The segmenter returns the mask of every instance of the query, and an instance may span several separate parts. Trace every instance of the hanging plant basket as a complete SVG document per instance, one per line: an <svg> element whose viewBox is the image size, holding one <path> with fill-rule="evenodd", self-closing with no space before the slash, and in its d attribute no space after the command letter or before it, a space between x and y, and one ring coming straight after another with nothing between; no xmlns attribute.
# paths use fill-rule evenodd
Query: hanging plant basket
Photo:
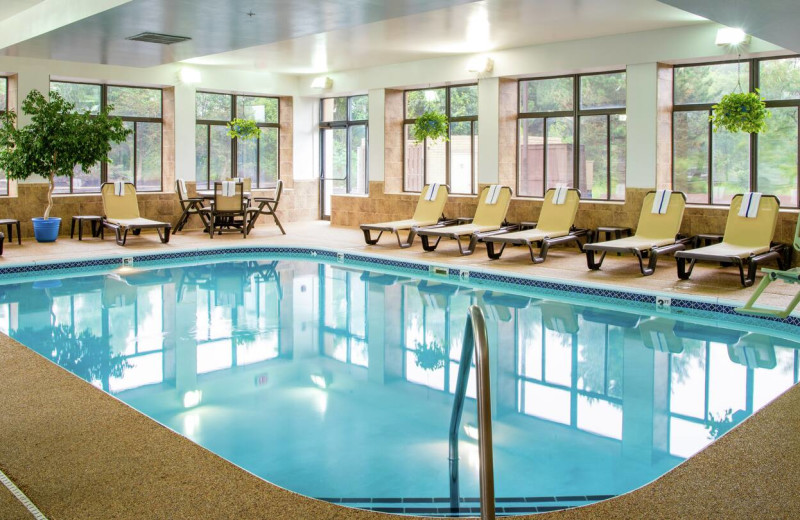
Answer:
<svg viewBox="0 0 800 520"><path fill-rule="evenodd" d="M429 143L434 143L440 140L449 141L449 124L447 116L442 113L434 111L428 111L418 117L412 129L412 135L415 140L422 143L427 137Z"/></svg>
<svg viewBox="0 0 800 520"><path fill-rule="evenodd" d="M228 133L229 137L245 140L257 138L260 134L260 130L255 121L246 119L236 118L227 123Z"/></svg>
<svg viewBox="0 0 800 520"><path fill-rule="evenodd" d="M732 132L760 133L766 129L766 121L771 115L759 93L758 88L753 92L736 92L724 95L718 104L712 106L713 111L710 119L716 132L722 129Z"/></svg>

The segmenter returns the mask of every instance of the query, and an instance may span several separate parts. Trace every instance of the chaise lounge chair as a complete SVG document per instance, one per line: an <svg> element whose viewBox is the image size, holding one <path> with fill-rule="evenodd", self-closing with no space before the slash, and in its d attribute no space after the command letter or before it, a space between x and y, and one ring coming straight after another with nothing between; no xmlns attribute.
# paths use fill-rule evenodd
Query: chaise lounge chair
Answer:
<svg viewBox="0 0 800 520"><path fill-rule="evenodd" d="M800 291L798 291L790 302L782 309L777 309L765 307L759 307L755 305L757 300L769 284L779 279L788 284L800 284L800 267L796 267L791 269L783 269L779 270L769 269L761 269L765 275L759 285L744 306L734 309L738 312L750 314L771 316L783 319L789 316L795 308L800 302ZM796 226L793 242L793 249L800 252L800 217ZM784 267L788 268L791 261L791 249L787 254L787 259L784 260Z"/></svg>
<svg viewBox="0 0 800 520"><path fill-rule="evenodd" d="M599 270L607 253L631 253L637 257L641 273L645 276L652 275L656 267L658 256L683 250L691 239L679 237L678 233L682 220L686 199L682 192L659 191L646 193L636 231L633 236L604 242L587 244L583 248L586 255L588 268L592 270ZM599 261L595 261L595 252L602 252ZM644 265L643 258L648 258L648 266Z"/></svg>
<svg viewBox="0 0 800 520"><path fill-rule="evenodd" d="M132 231L134 235L138 235L142 229L156 229L158 233L162 243L168 243L172 224L147 219L140 216L135 187L130 183L118 183L104 183L101 188L101 193L104 211L103 226L114 230L117 244L123 246L126 242L128 231Z"/></svg>
<svg viewBox="0 0 800 520"><path fill-rule="evenodd" d="M535 228L498 234L478 235L480 241L486 243L488 256L492 259L500 258L507 244L527 246L533 263L540 263L545 261L549 248L554 245L573 242L577 243L579 250L583 253L583 247L578 238L588 236L588 229L575 229L573 225L580 200L580 192L576 189L559 189L551 188L546 192L541 212ZM540 246L540 251L538 256L534 251L534 246ZM499 252L495 250L495 244L500 244Z"/></svg>
<svg viewBox="0 0 800 520"><path fill-rule="evenodd" d="M494 185L483 188L474 218L460 218L453 221L447 221L440 224L428 227L416 227L412 229L421 237L424 251L434 251L442 238L449 238L457 241L460 253L464 255L472 254L477 244L479 233L488 233L494 231L504 231L512 228L504 224L506 215L512 195L512 191L509 187ZM465 238L469 238L469 245L465 250L461 242ZM436 237L436 242L430 245L430 237ZM462 224L450 225L455 222Z"/></svg>
<svg viewBox="0 0 800 520"><path fill-rule="evenodd" d="M753 285L758 264L771 260L777 260L779 269L787 268L790 260L788 256L789 250L784 244L771 244L776 226L780 204L778 198L772 195L752 194L759 198L754 217L744 216L742 206L746 196L749 200L750 194L738 194L732 198L723 238L720 243L676 253L678 277L683 280L688 280L697 260L716 262L738 265L741 283L745 288ZM744 268L747 264L748 272L745 277ZM689 259L689 268L685 266Z"/></svg>
<svg viewBox="0 0 800 520"><path fill-rule="evenodd" d="M424 187L418 201L416 209L411 219L361 225L359 229L363 231L366 244L373 245L377 243L383 232L395 233L400 248L407 248L412 245L416 234L415 227L421 227L433 225L443 219L443 210L449 194L449 189L447 185L434 183ZM406 241L401 241L400 231L409 231ZM379 231L377 237L372 238L371 231Z"/></svg>

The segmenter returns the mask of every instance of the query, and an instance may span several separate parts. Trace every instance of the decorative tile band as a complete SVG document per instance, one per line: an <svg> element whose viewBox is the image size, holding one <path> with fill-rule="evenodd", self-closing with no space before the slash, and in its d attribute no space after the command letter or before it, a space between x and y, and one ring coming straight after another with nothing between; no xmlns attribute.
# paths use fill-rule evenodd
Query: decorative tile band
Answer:
<svg viewBox="0 0 800 520"><path fill-rule="evenodd" d="M466 283L472 286L496 289L500 288L516 291L532 289L541 295L577 300L576 303L618 304L623 301L630 309L654 313L656 295L632 290L609 289L573 282L549 280L516 274L502 273L482 269L445 266L356 253L343 253L328 249L308 247L254 246L240 246L215 249L189 250L131 255L136 266L155 267L196 260L211 261L226 261L240 259L261 260L265 254L274 259L295 259L344 264L371 269L385 270L393 274L441 280L430 276L432 266L441 268L449 283ZM796 333L800 323L800 317L792 316L782 319L772 317L743 315L735 312L735 306L697 297L677 297L671 293L671 314L690 313L694 316L712 319L721 314L730 322L755 325L784 333ZM105 258L11 265L0 267L0 282L45 277L56 273L60 276L84 274L121 266L124 256L119 255Z"/></svg>

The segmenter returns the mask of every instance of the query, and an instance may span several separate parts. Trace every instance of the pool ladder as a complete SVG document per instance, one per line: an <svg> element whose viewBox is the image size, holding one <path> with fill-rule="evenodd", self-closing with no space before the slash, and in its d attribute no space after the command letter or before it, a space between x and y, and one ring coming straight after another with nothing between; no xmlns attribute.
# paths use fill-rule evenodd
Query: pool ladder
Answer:
<svg viewBox="0 0 800 520"><path fill-rule="evenodd" d="M478 306L473 305L469 308L466 324L449 430L450 496L450 508L456 511L459 507L458 434L460 426L471 363L474 350L476 357L476 372L479 442L479 451L480 507L482 520L495 520L494 474L493 469L491 411L489 376L488 339L483 313Z"/></svg>

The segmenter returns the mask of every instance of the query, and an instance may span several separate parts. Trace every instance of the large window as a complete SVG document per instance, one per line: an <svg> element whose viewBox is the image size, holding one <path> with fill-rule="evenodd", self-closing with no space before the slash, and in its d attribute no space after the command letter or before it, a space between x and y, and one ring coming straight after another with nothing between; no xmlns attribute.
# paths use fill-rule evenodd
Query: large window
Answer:
<svg viewBox="0 0 800 520"><path fill-rule="evenodd" d="M112 162L95 165L88 173L77 167L73 178L56 177L56 193L76 193L99 192L101 183L120 180L134 183L138 191L161 191L162 184L162 91L158 89L53 81L50 85L51 91L57 92L67 100L75 104L76 110L97 114L105 105L113 105L112 115L120 117L131 133L124 142L113 144L109 156Z"/></svg>
<svg viewBox="0 0 800 520"><path fill-rule="evenodd" d="M216 182L232 177L250 178L254 188L263 188L274 187L278 177L279 153L279 99L273 97L251 96L197 92L196 97L196 172L198 189L208 189ZM261 131L259 138L246 140L232 139L228 136L226 124L235 118L254 120Z"/></svg>
<svg viewBox="0 0 800 520"><path fill-rule="evenodd" d="M521 196L542 197L547 189L561 185L579 188L583 198L607 200L623 200L625 195L626 155L626 76L624 72L522 80L519 83L518 146L518 180L517 193Z"/></svg>
<svg viewBox="0 0 800 520"><path fill-rule="evenodd" d="M426 183L442 183L450 185L450 193L475 194L477 189L478 117L478 85L457 86L406 91L404 95L405 118L404 125L404 191L419 192ZM416 118L431 110L447 114L450 124L449 141L433 143L416 141L412 136L411 131Z"/></svg>
<svg viewBox="0 0 800 520"><path fill-rule="evenodd" d="M320 126L323 187L323 216L330 216L330 195L350 193L355 194L368 194L367 167L367 151L368 95L358 95L360 96L328 98L321 100Z"/></svg>
<svg viewBox="0 0 800 520"><path fill-rule="evenodd" d="M800 58L772 58L764 59L674 67L673 96L673 188L685 192L689 202L704 204L729 204L733 195L748 191L756 191L777 195L783 206L798 207L798 111L800 107ZM732 133L722 130L714 133L709 118L711 108L724 94L740 90L745 91L759 88L772 115L767 121L767 130L760 134Z"/></svg>
<svg viewBox="0 0 800 520"><path fill-rule="evenodd" d="M0 77L0 115L5 113L8 108L8 79L5 77ZM8 180L4 172L0 172L0 196L8 195Z"/></svg>

